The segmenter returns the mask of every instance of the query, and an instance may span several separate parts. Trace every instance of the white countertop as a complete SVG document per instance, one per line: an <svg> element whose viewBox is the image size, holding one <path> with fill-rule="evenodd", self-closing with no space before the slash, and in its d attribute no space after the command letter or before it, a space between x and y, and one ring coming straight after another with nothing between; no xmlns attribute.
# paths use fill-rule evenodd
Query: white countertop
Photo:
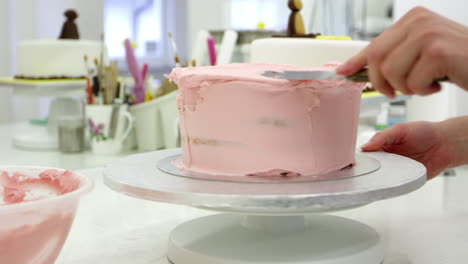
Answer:
<svg viewBox="0 0 468 264"><path fill-rule="evenodd" d="M0 124L0 165L7 165L32 166L41 166L54 167L68 169L97 168L105 165L117 158L126 156L133 153L125 153L117 155L94 155L88 151L76 154L64 154L57 151L40 151L20 149L14 146L13 145L13 135L19 131L24 132L28 126L24 123L19 123L17 124Z"/></svg>
<svg viewBox="0 0 468 264"><path fill-rule="evenodd" d="M12 125L0 125L0 164L49 166L73 169L80 168L89 168L79 171L95 180L95 189L82 199L76 218L67 241L56 264L88 264L92 263L133 264L168 264L166 257L167 244L170 231L179 224L194 218L210 214L211 212L188 207L142 200L116 193L105 186L102 182L101 167L116 158L107 156L96 157L88 153L73 155L64 155L57 152L34 152L15 149L11 145ZM335 214L362 222L375 228L382 238L386 247L387 257L384 264L455 264L466 263L468 259L468 181L468 168L456 169L457 176L439 177L429 182L421 189L408 195L374 203L360 208L339 212Z"/></svg>

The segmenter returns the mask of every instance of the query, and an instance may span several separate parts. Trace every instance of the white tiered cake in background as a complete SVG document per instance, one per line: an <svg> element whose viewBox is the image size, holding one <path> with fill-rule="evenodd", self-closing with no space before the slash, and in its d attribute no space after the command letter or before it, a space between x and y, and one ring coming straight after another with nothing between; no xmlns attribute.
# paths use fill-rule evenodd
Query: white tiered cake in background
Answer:
<svg viewBox="0 0 468 264"><path fill-rule="evenodd" d="M84 116L81 98L85 96L86 78L90 73L97 74L97 64L107 65L107 50L102 41L84 40L79 39L79 31L75 21L79 15L73 10L67 10L63 13L66 18L58 39L38 39L21 41L17 46L16 70L14 78L3 78L0 84L13 87L16 95L53 97L50 107L46 126L34 126L27 123L23 133L17 133L13 138L13 144L18 147L28 149L35 149L58 150L58 120L66 116Z"/></svg>
<svg viewBox="0 0 468 264"><path fill-rule="evenodd" d="M333 62L343 63L369 44L365 41L353 41L348 37L343 37L321 36L321 34L307 34L304 26L304 22L300 12L303 7L302 0L288 0L288 6L291 11L287 31L287 35L264 39L257 40L252 43L251 52L251 63L262 63L285 64L300 66L309 66L318 67Z"/></svg>
<svg viewBox="0 0 468 264"><path fill-rule="evenodd" d="M105 63L107 59L105 49L100 41L66 39L42 39L38 40L32 40L22 41L17 47L17 57L16 78L27 79L58 79L83 78L87 76L86 69L84 65L84 56L88 56L91 64L95 58L100 60L102 52Z"/></svg>
<svg viewBox="0 0 468 264"><path fill-rule="evenodd" d="M48 39L28 40L20 42L17 47L17 58L15 78L20 79L60 79L83 78L88 76L87 68L95 68L94 64L107 65L107 54L105 46L102 41L80 40L78 27L75 22L79 15L73 10L66 10L64 13L66 20L63 25L58 39ZM85 66L85 57L86 55L88 65Z"/></svg>
<svg viewBox="0 0 468 264"><path fill-rule="evenodd" d="M366 46L368 45L368 41L333 40L326 40L310 38L295 38L280 37L276 38L270 38L257 40L253 42L251 49L251 63L263 63L286 64L301 66L320 66L332 62L337 62L342 63L357 53Z"/></svg>

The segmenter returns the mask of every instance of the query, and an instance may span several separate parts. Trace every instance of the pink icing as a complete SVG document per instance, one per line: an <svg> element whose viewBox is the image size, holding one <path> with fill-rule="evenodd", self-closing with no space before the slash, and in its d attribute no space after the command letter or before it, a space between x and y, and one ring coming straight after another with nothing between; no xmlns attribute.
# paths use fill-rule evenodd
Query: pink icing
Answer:
<svg viewBox="0 0 468 264"><path fill-rule="evenodd" d="M190 68L175 68L168 77L179 86L178 102L182 140L182 165L189 170L213 174L238 175L275 175L287 172L291 175L309 175L326 173L338 170L355 162L355 148L361 95L364 84L353 83L347 80L293 81L270 78L260 75L266 71L295 71L316 70L333 71L336 65L332 64L321 67L305 67L286 65L258 64L231 64L227 65Z"/></svg>
<svg viewBox="0 0 468 264"><path fill-rule="evenodd" d="M59 254L68 234L73 221L74 215L75 205L68 205L68 208L59 207L54 209L59 212L49 212L52 210L38 210L33 213L2 216L0 220L1 225L0 229L0 263L10 264L31 264L54 263Z"/></svg>
<svg viewBox="0 0 468 264"><path fill-rule="evenodd" d="M4 171L0 174L0 186L3 190L3 202L7 204L16 203L32 200L43 199L52 196L56 196L60 194L64 194L76 190L79 186L79 179L73 176L73 172L67 170L61 171L53 169L49 169L42 172L37 175L33 175L29 176L25 174L17 172L10 173L10 174ZM34 191L39 188L51 190L47 194L33 195ZM28 194L32 194L30 199L26 198Z"/></svg>
<svg viewBox="0 0 468 264"><path fill-rule="evenodd" d="M59 189L61 194L67 193L72 191L78 188L79 184L79 180L74 177L73 176L73 172L68 170L61 172L57 170L51 169L52 170L47 170L39 174L39 178L44 179L44 180L56 185Z"/></svg>
<svg viewBox="0 0 468 264"><path fill-rule="evenodd" d="M19 186L9 185L11 186L5 186L4 189L4 201L7 203L18 203L23 201L26 195L26 192Z"/></svg>
<svg viewBox="0 0 468 264"><path fill-rule="evenodd" d="M30 201L50 198L76 190L80 187L80 177L71 171L50 169L39 172L35 169L26 168L20 172L12 172L0 171L0 263L19 263L23 264L54 263L65 241L73 221L78 202L78 197L63 200L51 199L42 203L34 203Z"/></svg>

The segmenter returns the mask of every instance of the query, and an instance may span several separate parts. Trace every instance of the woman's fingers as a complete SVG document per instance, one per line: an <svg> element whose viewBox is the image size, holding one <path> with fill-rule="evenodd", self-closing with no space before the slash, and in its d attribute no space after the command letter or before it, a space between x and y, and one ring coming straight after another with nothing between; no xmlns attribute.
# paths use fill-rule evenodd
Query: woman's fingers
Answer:
<svg viewBox="0 0 468 264"><path fill-rule="evenodd" d="M379 144L372 141L370 141L365 144L361 146L362 151L369 152L373 152L380 151L382 150L380 145Z"/></svg>
<svg viewBox="0 0 468 264"><path fill-rule="evenodd" d="M442 78L448 74L444 71L444 67L440 65L444 65L446 49L443 43L439 42L433 42L428 46L414 66L410 72L407 79L407 86L410 91L415 94L422 95L428 95L437 92L441 90L440 84L434 82L435 79Z"/></svg>
<svg viewBox="0 0 468 264"><path fill-rule="evenodd" d="M385 80L388 82L392 89L400 91L404 94L411 94L411 90L407 87L407 78L413 67L416 63L421 53L421 49L424 44L416 38L409 37L400 45L390 52L381 66L381 71Z"/></svg>
<svg viewBox="0 0 468 264"><path fill-rule="evenodd" d="M346 75L352 74L362 69L367 65L368 67L369 77L374 89L375 89L389 97L393 98L395 95L394 89L389 84L384 77L381 71L381 65L388 53L398 45L405 37L405 31L397 29L399 27L394 27L389 29L380 36L376 38L373 42L355 56L350 59L344 64L340 66L336 69L337 74Z"/></svg>
<svg viewBox="0 0 468 264"><path fill-rule="evenodd" d="M384 58L384 54L382 54L378 46L371 43L368 48L367 58L368 62L368 68L369 78L372 84L372 87L392 99L395 95L393 88L390 86L383 76L380 70L380 66Z"/></svg>
<svg viewBox="0 0 468 264"><path fill-rule="evenodd" d="M383 60L386 54L392 50L405 36L405 31L399 30L398 27L391 27L374 40L366 47L357 54L341 65L336 69L336 73L342 75L349 75L354 73L360 70L369 64L369 57L373 57L374 60Z"/></svg>
<svg viewBox="0 0 468 264"><path fill-rule="evenodd" d="M395 90L398 90L405 94L428 94L440 90L440 86L425 83L425 88L421 88L419 77L415 77L410 81L408 77L424 52L432 52L436 54L441 51L428 51L424 50L424 45L429 42L440 37L439 34L445 31L440 29L440 23L435 23L434 20L440 20L441 17L421 6L410 11L402 18L378 37L367 47L349 60L344 64L337 68L337 74L347 75L355 73L367 65L369 69L369 76L374 88L389 97L395 97ZM418 84L414 90L409 85L411 84ZM431 57L434 59L437 55Z"/></svg>
<svg viewBox="0 0 468 264"><path fill-rule="evenodd" d="M409 12L375 39L373 40L371 44L336 69L336 73L342 75L350 75L364 68L369 62L369 56L377 56L376 60L381 60L395 47L405 39L408 33L408 29L414 19L414 13L425 12L422 10L417 9Z"/></svg>
<svg viewBox="0 0 468 264"><path fill-rule="evenodd" d="M378 133L367 143L362 146L361 145L361 149L366 152L379 151L383 151L390 146L396 145L400 144L403 140L406 132L406 128L404 124L397 124Z"/></svg>
<svg viewBox="0 0 468 264"><path fill-rule="evenodd" d="M340 75L350 75L362 69L368 64L367 59L367 52L368 47L367 47L362 50L356 55L351 58L344 63L340 65L336 68L336 73Z"/></svg>

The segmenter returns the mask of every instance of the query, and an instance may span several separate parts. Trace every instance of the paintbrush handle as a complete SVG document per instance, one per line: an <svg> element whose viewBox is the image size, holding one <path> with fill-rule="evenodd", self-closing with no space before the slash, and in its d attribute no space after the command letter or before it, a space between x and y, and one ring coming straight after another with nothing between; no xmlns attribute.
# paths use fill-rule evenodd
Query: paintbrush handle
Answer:
<svg viewBox="0 0 468 264"><path fill-rule="evenodd" d="M208 52L210 61L210 65L212 66L216 65L217 59L217 57L215 45L215 41L214 37L210 36L207 39Z"/></svg>
<svg viewBox="0 0 468 264"><path fill-rule="evenodd" d="M368 69L366 68L363 69L351 75L345 77L348 79L354 82L369 82ZM435 82L440 82L449 81L451 80L447 77L442 77L444 78L438 78L433 81Z"/></svg>
<svg viewBox="0 0 468 264"><path fill-rule="evenodd" d="M130 72L134 78L136 83L140 83L142 78L141 79L141 75L134 51L129 39L125 39L125 47L126 61Z"/></svg>
<svg viewBox="0 0 468 264"><path fill-rule="evenodd" d="M143 66L142 71L142 81L145 82L148 69L148 64L145 63Z"/></svg>

